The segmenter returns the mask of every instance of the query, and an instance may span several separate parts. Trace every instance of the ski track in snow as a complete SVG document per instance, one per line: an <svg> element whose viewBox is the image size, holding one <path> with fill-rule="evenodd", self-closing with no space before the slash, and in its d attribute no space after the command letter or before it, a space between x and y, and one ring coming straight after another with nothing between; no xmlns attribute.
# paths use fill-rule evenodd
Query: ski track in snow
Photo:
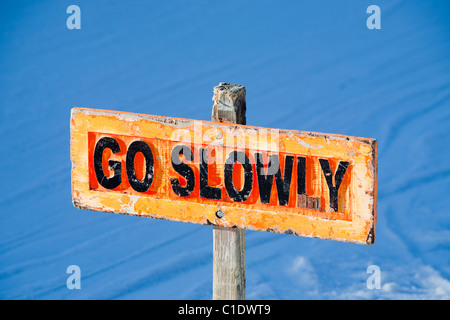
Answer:
<svg viewBox="0 0 450 320"><path fill-rule="evenodd" d="M377 235L375 245L369 247L300 237L250 231L246 233L247 299L450 299L450 210L448 204L450 140L450 35L448 17L450 6L446 1L377 1L382 10L382 30L366 29L366 4L323 1L300 5L295 2L274 5L271 1L241 4L200 1L192 3L136 1L126 3L102 1L82 3L82 30L68 30L65 25L67 2L49 1L44 4L5 2L0 21L0 133L2 137L0 222L4 230L0 235L0 299L210 299L212 295L212 227L77 210L72 205L70 191L70 109L75 106L107 109L204 120L210 120L213 87L220 82L240 83L247 87L247 124L258 126L344 134L376 138L379 146ZM82 290L68 290L66 268L72 264L81 265ZM368 290L366 267L377 264L382 271L382 289Z"/></svg>

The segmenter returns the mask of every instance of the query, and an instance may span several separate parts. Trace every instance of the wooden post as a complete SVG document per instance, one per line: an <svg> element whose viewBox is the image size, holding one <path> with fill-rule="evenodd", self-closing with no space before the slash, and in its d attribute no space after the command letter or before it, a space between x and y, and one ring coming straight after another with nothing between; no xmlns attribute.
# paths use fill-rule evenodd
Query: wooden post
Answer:
<svg viewBox="0 0 450 320"><path fill-rule="evenodd" d="M245 230L237 228L226 228L213 226L213 300L245 300ZM212 121L242 124L246 125L246 92L244 86L225 83L221 83L214 88L214 94L213 99L214 103L212 113Z"/></svg>

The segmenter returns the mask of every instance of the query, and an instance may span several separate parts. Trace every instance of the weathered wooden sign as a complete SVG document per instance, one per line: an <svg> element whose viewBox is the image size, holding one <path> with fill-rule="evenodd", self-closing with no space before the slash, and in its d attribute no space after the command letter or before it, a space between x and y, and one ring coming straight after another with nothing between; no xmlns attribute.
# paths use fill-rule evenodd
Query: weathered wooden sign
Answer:
<svg viewBox="0 0 450 320"><path fill-rule="evenodd" d="M377 150L376 140L338 135L264 128L222 123L90 109L73 108L71 119L71 146L73 203L77 208L196 223L299 235L372 245L375 239Z"/></svg>

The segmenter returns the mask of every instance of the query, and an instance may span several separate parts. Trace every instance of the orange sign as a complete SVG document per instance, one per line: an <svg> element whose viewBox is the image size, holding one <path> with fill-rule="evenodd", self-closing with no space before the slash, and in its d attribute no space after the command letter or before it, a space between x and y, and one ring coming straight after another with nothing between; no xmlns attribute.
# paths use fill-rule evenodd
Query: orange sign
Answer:
<svg viewBox="0 0 450 320"><path fill-rule="evenodd" d="M249 126L90 109L73 108L71 120L72 192L74 205L79 208L171 220L291 234L372 245L375 239L377 148L376 140L338 135L262 128Z"/></svg>

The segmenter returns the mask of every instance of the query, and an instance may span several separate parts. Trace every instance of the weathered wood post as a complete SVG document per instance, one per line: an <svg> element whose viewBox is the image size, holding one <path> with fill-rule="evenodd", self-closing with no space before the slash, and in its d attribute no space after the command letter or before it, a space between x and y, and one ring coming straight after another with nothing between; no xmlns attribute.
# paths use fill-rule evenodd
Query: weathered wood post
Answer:
<svg viewBox="0 0 450 320"><path fill-rule="evenodd" d="M213 226L213 300L245 300L245 230L237 228L228 228ZM214 88L214 94L213 99L214 103L212 113L212 121L232 123L246 125L246 92L244 86L225 83L221 83Z"/></svg>

